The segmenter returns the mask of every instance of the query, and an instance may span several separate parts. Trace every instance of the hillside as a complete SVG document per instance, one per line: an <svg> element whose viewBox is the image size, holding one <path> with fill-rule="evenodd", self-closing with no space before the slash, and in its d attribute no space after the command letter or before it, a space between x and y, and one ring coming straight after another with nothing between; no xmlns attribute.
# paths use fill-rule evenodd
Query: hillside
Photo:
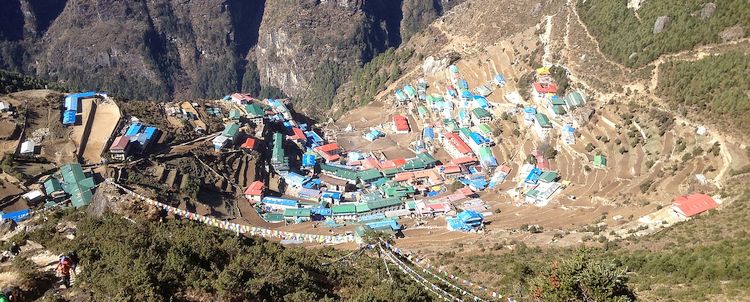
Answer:
<svg viewBox="0 0 750 302"><path fill-rule="evenodd" d="M638 4L634 6L628 5L622 1L606 0L604 1L578 1L579 14L593 35L597 38L604 53L621 63L631 67L638 67L649 63L662 55L676 52L707 44L740 40L750 28L750 12L745 1L740 0L713 2L705 0L679 1L629 1ZM664 29L657 30L657 26ZM662 21L656 20L662 17Z"/></svg>
<svg viewBox="0 0 750 302"><path fill-rule="evenodd" d="M299 109L316 108L316 99L348 80L351 69L365 63L389 47L396 47L461 0L432 1L429 6L422 1L273 1L177 1L167 0L136 2L108 1L48 1L15 0L1 2L2 20L0 26L0 69L16 71L54 81L60 81L73 88L106 90L126 98L165 100L172 98L217 98L229 91L243 91L270 96L289 95L300 100ZM334 87L318 87L312 82L330 72Z"/></svg>
<svg viewBox="0 0 750 302"><path fill-rule="evenodd" d="M46 222L35 222L34 231L17 235L9 240L23 244L28 240L42 245L54 255L76 251L81 259L79 275L75 276L75 288L64 291L45 283L47 272L42 265L40 273L34 273L35 263L46 253L30 249L20 255L26 260L15 259L16 263L25 263L27 267L14 268L3 265L0 274L8 274L20 269L25 275L15 282L28 290L24 301L51 299L58 301L102 301L123 300L158 301L310 301L432 301L433 297L407 277L390 269L393 282L381 282L379 276L386 274L382 262L369 251L354 253L325 248L317 249L289 248L258 238L238 237L229 232L194 223L171 220L155 221L152 215L131 215L135 220L110 213L100 218L88 217L80 213L79 214L48 213ZM63 229L75 233L75 239L66 239Z"/></svg>

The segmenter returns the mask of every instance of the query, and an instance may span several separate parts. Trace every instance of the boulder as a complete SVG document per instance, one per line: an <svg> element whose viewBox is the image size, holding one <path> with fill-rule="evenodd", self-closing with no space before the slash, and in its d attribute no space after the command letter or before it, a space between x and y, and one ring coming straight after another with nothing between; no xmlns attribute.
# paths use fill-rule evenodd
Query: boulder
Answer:
<svg viewBox="0 0 750 302"><path fill-rule="evenodd" d="M738 40L744 37L745 36L745 32L744 28L740 25L736 25L726 29L719 33L719 35L723 42L728 42Z"/></svg>
<svg viewBox="0 0 750 302"><path fill-rule="evenodd" d="M541 14L543 7L542 3L540 2L539 2L532 8L531 15L533 17L537 17Z"/></svg>
<svg viewBox="0 0 750 302"><path fill-rule="evenodd" d="M671 20L672 19L668 16L661 16L657 18L653 28L653 34L657 34L663 32L666 28Z"/></svg>
<svg viewBox="0 0 750 302"><path fill-rule="evenodd" d="M450 62L449 58L437 59L432 56L428 56L424 61L422 65L423 73L426 75L432 75L444 70L449 66Z"/></svg>
<svg viewBox="0 0 750 302"><path fill-rule="evenodd" d="M6 219L0 223L0 236L4 235L10 232L14 231L17 226L16 222L12 220L8 219Z"/></svg>
<svg viewBox="0 0 750 302"><path fill-rule="evenodd" d="M703 19L707 19L711 17L715 12L717 7L715 3L707 3L703 5L701 10L700 11L700 18Z"/></svg>

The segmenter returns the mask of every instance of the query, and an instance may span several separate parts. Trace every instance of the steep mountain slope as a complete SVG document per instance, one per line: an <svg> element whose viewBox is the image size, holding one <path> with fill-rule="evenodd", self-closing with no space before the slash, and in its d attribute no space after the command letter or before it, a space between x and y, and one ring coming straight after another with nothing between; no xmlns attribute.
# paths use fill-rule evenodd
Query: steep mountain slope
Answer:
<svg viewBox="0 0 750 302"><path fill-rule="evenodd" d="M419 1L415 0L265 1L210 0L206 1L179 1L173 0L139 1L88 0L72 1L10 0L0 4L0 68L32 74L85 89L107 90L124 97L162 100L172 97L218 97L237 89L259 94L262 86L279 88L283 93L301 100L323 96L319 91L335 89L348 79L351 69L364 63L390 47L396 47L460 0ZM321 76L332 79L330 88L311 85L313 79ZM304 102L301 107L314 107L314 102Z"/></svg>

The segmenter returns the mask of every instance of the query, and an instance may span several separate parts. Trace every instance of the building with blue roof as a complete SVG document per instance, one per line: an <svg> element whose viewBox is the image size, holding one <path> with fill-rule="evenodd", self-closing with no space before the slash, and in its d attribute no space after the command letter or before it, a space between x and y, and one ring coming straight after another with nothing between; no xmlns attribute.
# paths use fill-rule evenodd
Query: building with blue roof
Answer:
<svg viewBox="0 0 750 302"><path fill-rule="evenodd" d="M310 180L310 178L299 174L294 172L289 172L282 175L284 179L286 184L293 187L301 188L306 182Z"/></svg>
<svg viewBox="0 0 750 302"><path fill-rule="evenodd" d="M321 201L327 202L331 204L337 204L341 202L343 198L343 194L341 192L333 191L323 191L320 196Z"/></svg>
<svg viewBox="0 0 750 302"><path fill-rule="evenodd" d="M469 89L468 81L464 79L460 79L458 82L459 89Z"/></svg>
<svg viewBox="0 0 750 302"><path fill-rule="evenodd" d="M299 208L299 202L296 200L282 198L266 196L267 197L263 197L262 202L267 212L268 211L277 211L292 208Z"/></svg>
<svg viewBox="0 0 750 302"><path fill-rule="evenodd" d="M157 127L151 126L146 126L140 123L131 123L129 127L125 131L124 137L132 143L137 143L137 146L133 145L136 149L137 152L142 153L157 139L159 131Z"/></svg>
<svg viewBox="0 0 750 302"><path fill-rule="evenodd" d="M568 123L563 126L561 134L561 138L565 144L572 145L570 144L575 144L576 140L575 133L575 129L572 124Z"/></svg>
<svg viewBox="0 0 750 302"><path fill-rule="evenodd" d="M383 213L378 213L374 214L360 215L358 219L359 222L369 222L378 221L386 218L385 214Z"/></svg>
<svg viewBox="0 0 750 302"><path fill-rule="evenodd" d="M368 222L365 225L370 228L376 230L384 229L396 232L400 231L403 227L394 219L385 219L381 220Z"/></svg>
<svg viewBox="0 0 750 302"><path fill-rule="evenodd" d="M506 83L506 81L503 75L501 74L496 74L493 79L495 84L499 86L500 87L504 87Z"/></svg>
<svg viewBox="0 0 750 302"><path fill-rule="evenodd" d="M423 138L425 141L426 142L430 142L434 141L435 137L434 129L431 127L425 127L423 131Z"/></svg>
<svg viewBox="0 0 750 302"><path fill-rule="evenodd" d="M407 101L407 97L405 93L402 90L398 89L395 92L395 96L397 101L401 103Z"/></svg>
<svg viewBox="0 0 750 302"><path fill-rule="evenodd" d="M302 164L303 168L313 168L316 166L317 162L317 154L316 154L312 152L307 152L302 155Z"/></svg>
<svg viewBox="0 0 750 302"><path fill-rule="evenodd" d="M63 125L73 125L75 124L77 120L77 116L76 111L71 110L67 110L63 112L63 119L62 121Z"/></svg>
<svg viewBox="0 0 750 302"><path fill-rule="evenodd" d="M408 99L413 99L416 97L417 93L417 92L413 86L407 84L406 86L405 84L403 91L406 95Z"/></svg>
<svg viewBox="0 0 750 302"><path fill-rule="evenodd" d="M460 231L467 232L479 230L483 227L483 222L484 218L483 215L477 212L468 210L458 213L456 217L452 217L446 218L447 224L447 228L452 231Z"/></svg>
<svg viewBox="0 0 750 302"><path fill-rule="evenodd" d="M476 107L485 108L485 109L489 107L489 103L486 97L475 95L477 96L473 96L473 99L476 104Z"/></svg>
<svg viewBox="0 0 750 302"><path fill-rule="evenodd" d="M533 123L534 122L537 111L535 107L528 106L523 108L525 109L523 110L524 114L524 120L528 122Z"/></svg>
<svg viewBox="0 0 750 302"><path fill-rule="evenodd" d="M0 221L5 221L6 219L11 220L12 220L17 223L21 222L31 217L31 212L29 208L28 208L20 210L6 213L1 211L0 212Z"/></svg>
<svg viewBox="0 0 750 302"><path fill-rule="evenodd" d="M528 184L533 185L538 183L539 179L543 172L541 169L535 167L530 171L525 180L525 183Z"/></svg>
<svg viewBox="0 0 750 302"><path fill-rule="evenodd" d="M305 131L304 133L307 139L307 147L312 148L319 146L322 146L324 143L323 139L314 131L310 130L311 131Z"/></svg>
<svg viewBox="0 0 750 302"><path fill-rule="evenodd" d="M132 123L128 128L126 131L125 135L131 137L136 135L141 131L142 125L139 123Z"/></svg>
<svg viewBox="0 0 750 302"><path fill-rule="evenodd" d="M330 208L322 207L314 207L309 210L311 210L311 214L315 216L328 217L332 216L332 211Z"/></svg>
<svg viewBox="0 0 750 302"><path fill-rule="evenodd" d="M367 140L372 142L373 141L381 137L384 137L385 135L384 133L374 128L371 128L369 132L364 135L364 138Z"/></svg>

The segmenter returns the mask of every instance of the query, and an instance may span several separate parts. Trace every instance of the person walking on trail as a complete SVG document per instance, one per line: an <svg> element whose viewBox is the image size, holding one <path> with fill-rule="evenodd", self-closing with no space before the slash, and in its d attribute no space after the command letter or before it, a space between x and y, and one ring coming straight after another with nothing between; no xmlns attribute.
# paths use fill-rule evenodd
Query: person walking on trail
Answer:
<svg viewBox="0 0 750 302"><path fill-rule="evenodd" d="M71 270L72 270L74 274L75 272L80 260L76 252L74 251L73 251L69 253L67 257L70 259L71 263Z"/></svg>
<svg viewBox="0 0 750 302"><path fill-rule="evenodd" d="M0 294L0 302L15 302L19 301L19 297L20 289L16 286L12 286L5 288Z"/></svg>
<svg viewBox="0 0 750 302"><path fill-rule="evenodd" d="M13 242L9 250L10 254L14 257L19 255L21 250L19 245L15 242Z"/></svg>
<svg viewBox="0 0 750 302"><path fill-rule="evenodd" d="M55 267L56 272L60 275L62 283L66 288L70 288L71 273L72 263L71 259L66 256L61 255L60 259L56 268Z"/></svg>

